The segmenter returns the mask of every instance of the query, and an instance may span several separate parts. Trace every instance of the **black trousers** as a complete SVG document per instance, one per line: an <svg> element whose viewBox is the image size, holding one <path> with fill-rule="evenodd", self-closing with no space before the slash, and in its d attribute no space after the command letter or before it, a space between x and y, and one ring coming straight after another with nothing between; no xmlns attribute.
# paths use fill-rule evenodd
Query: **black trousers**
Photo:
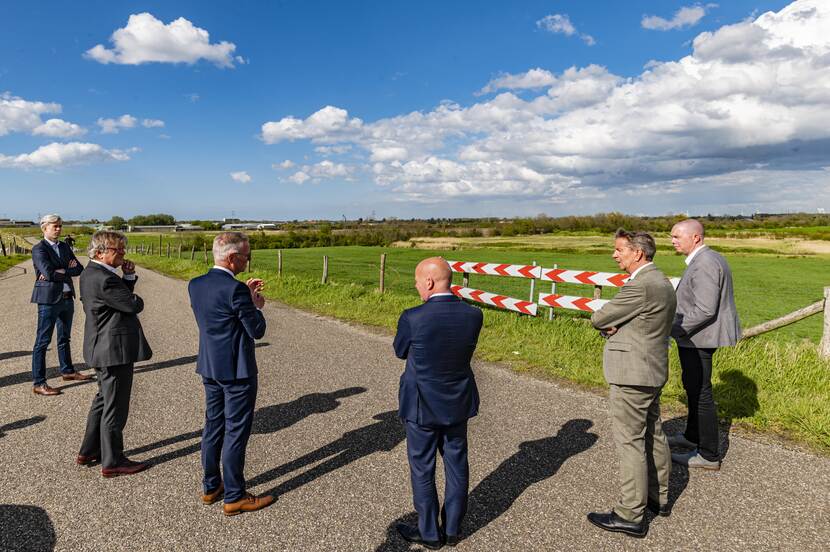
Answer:
<svg viewBox="0 0 830 552"><path fill-rule="evenodd" d="M719 450L719 433L717 413L717 408L714 398L711 380L712 370L712 358L717 348L694 348L678 347L682 376L682 382L687 395L688 405L688 417L684 436L690 441L698 444L698 451L703 458L710 461L716 461L720 459Z"/></svg>
<svg viewBox="0 0 830 552"><path fill-rule="evenodd" d="M117 466L125 460L123 440L123 430L127 422L133 377L133 363L94 369L97 375L98 391L93 399L88 415L86 429L79 455L100 457L102 466L108 468Z"/></svg>

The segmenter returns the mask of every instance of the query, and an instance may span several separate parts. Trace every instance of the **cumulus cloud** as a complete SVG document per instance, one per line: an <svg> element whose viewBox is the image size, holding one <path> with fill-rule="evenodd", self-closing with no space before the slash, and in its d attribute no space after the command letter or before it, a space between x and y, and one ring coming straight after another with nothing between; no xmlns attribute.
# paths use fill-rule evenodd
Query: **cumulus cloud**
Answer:
<svg viewBox="0 0 830 552"><path fill-rule="evenodd" d="M717 4L709 4L705 6L697 4L696 5L681 7L670 20L654 15L644 15L641 21L641 26L646 29L663 31L691 27L697 24L707 13L707 9L717 7Z"/></svg>
<svg viewBox="0 0 830 552"><path fill-rule="evenodd" d="M267 144L307 139L315 146L352 146L360 154L344 168L368 173L379 186L389 188L406 200L429 201L444 198L508 198L530 202L597 201L595 210L608 209L609 194L652 194L664 201L670 191L711 194L719 198L733 175L741 175L743 202L750 203L759 193L751 183L772 182L780 175L812 170L812 182L823 182L830 190L830 179L822 167L830 166L830 18L830 4L822 0L799 0L778 12L766 12L755 19L697 35L690 54L675 61L653 62L637 77L623 78L599 66L573 67L557 74L541 68L495 78L482 89L500 94L467 106L445 101L431 109L365 122L334 106L328 106L304 119L289 117L263 125L262 135ZM798 178L787 178L777 187L779 196L800 193ZM295 181L315 179L313 165L307 165L294 175ZM518 97L512 90L524 90L526 97Z"/></svg>
<svg viewBox="0 0 830 552"><path fill-rule="evenodd" d="M581 39L589 46L595 45L595 39L590 35L583 33L578 33L575 27L570 20L569 15L557 14L552 14L544 17L536 22L536 27L557 34L563 34L567 36L572 36L577 35Z"/></svg>
<svg viewBox="0 0 830 552"><path fill-rule="evenodd" d="M295 165L294 161L288 160L284 160L278 164L274 164L273 163L272 168L277 169L281 169L285 170L293 168Z"/></svg>
<svg viewBox="0 0 830 552"><path fill-rule="evenodd" d="M142 126L146 128L162 128L165 126L165 122L163 120L153 119L143 119Z"/></svg>
<svg viewBox="0 0 830 552"><path fill-rule="evenodd" d="M120 132L120 130L134 128L139 120L129 114L125 114L118 118L99 118L97 122L103 134L116 134Z"/></svg>
<svg viewBox="0 0 830 552"><path fill-rule="evenodd" d="M135 65L154 62L163 63L182 63L193 64L200 60L205 60L223 68L233 68L235 63L246 63L240 56L234 56L235 44L225 41L211 44L208 31L195 26L188 20L182 17L166 24L147 12L130 15L126 26L113 32L110 38L113 47L109 49L100 43L84 53L85 57L103 64L116 64Z"/></svg>
<svg viewBox="0 0 830 552"><path fill-rule="evenodd" d="M83 134L87 131L76 124L56 118L51 118L44 122L41 117L46 114L56 114L62 112L61 104L27 100L12 95L8 91L0 94L0 137L15 132L27 133L39 136L62 138L75 137Z"/></svg>
<svg viewBox="0 0 830 552"><path fill-rule="evenodd" d="M14 156L0 155L0 167L6 168L29 169L43 169L58 168L73 165L105 161L125 161L130 159L128 152L121 150L108 150L97 144L76 142L64 143L55 142L40 147L33 152Z"/></svg>
<svg viewBox="0 0 830 552"><path fill-rule="evenodd" d="M230 177L235 181L241 183L248 183L252 181L252 177L245 171L239 171L237 172L231 172Z"/></svg>
<svg viewBox="0 0 830 552"><path fill-rule="evenodd" d="M308 181L316 182L338 178L349 181L352 180L352 175L357 171L355 167L341 163L335 163L329 160L324 160L315 164L307 164L300 167L298 171L285 179L296 184L302 184ZM293 164L282 168L291 168L295 165Z"/></svg>
<svg viewBox="0 0 830 552"><path fill-rule="evenodd" d="M286 179L290 182L300 185L311 179L311 177L306 173L302 171L298 171Z"/></svg>

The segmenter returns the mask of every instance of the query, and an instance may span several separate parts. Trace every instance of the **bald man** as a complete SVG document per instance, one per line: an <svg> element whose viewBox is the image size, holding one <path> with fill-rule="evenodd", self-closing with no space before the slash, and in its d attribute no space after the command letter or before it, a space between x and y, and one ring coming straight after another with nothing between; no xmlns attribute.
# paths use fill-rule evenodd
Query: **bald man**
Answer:
<svg viewBox="0 0 830 552"><path fill-rule="evenodd" d="M719 438L717 410L711 382L713 356L718 347L734 346L741 336L740 323L735 306L731 271L725 259L704 244L704 229L701 223L693 218L676 223L671 231L672 243L676 250L686 256L687 268L677 288L677 309L671 335L677 342L682 374L682 380L688 401L688 415L685 433L668 436L670 447L690 449L690 451L672 453L672 461L693 468L720 470Z"/></svg>
<svg viewBox="0 0 830 552"><path fill-rule="evenodd" d="M442 257L432 257L420 262L415 271L415 286L424 303L401 313L393 347L398 358L406 359L405 370L400 380L399 397L399 416L405 426L414 505L418 515L418 527L400 523L396 527L403 539L436 550L444 544L454 546L460 540L462 520L466 512L469 481L467 421L478 413L479 396L470 363L482 325L482 312L458 299L450 290L452 272ZM443 456L445 475L444 505L440 512L435 482L436 450Z"/></svg>

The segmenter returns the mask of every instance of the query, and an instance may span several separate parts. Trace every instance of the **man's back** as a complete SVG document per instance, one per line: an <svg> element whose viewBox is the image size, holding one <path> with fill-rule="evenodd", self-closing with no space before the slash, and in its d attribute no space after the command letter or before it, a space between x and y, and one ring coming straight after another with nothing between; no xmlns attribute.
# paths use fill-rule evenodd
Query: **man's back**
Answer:
<svg viewBox="0 0 830 552"><path fill-rule="evenodd" d="M477 415L479 399L474 376L470 364L477 342L482 322L481 310L470 306L453 296L439 296L431 298L422 305L405 311L400 318L394 345L397 357L407 359L406 368L401 378L399 395L400 403L400 417L425 426L450 426Z"/></svg>
<svg viewBox="0 0 830 552"><path fill-rule="evenodd" d="M220 269L213 268L207 273L190 281L188 288L192 307L199 329L200 336L197 363L197 373L209 378L224 381L253 377L258 373L254 350L254 339L259 339L264 335L266 326L264 317L253 304L248 287Z"/></svg>

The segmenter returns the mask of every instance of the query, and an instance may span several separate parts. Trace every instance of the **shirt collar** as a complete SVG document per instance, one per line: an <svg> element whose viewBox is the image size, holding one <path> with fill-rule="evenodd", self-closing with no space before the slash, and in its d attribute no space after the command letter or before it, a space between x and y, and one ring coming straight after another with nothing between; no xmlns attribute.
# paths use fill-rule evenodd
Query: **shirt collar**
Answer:
<svg viewBox="0 0 830 552"><path fill-rule="evenodd" d="M453 296L454 294L450 292L444 292L440 293L431 294L430 299L434 297L449 296Z"/></svg>
<svg viewBox="0 0 830 552"><path fill-rule="evenodd" d="M231 270L228 269L224 267L216 265L215 264L212 268L214 269L223 271L235 278L236 277Z"/></svg>
<svg viewBox="0 0 830 552"><path fill-rule="evenodd" d="M707 246L705 244L701 244L688 255L685 260L685 264L688 266L692 261L699 251L700 251Z"/></svg>
<svg viewBox="0 0 830 552"><path fill-rule="evenodd" d="M629 281L633 280L638 273L644 268L653 264L653 262L649 262L645 264L636 269L630 276L628 280Z"/></svg>
<svg viewBox="0 0 830 552"><path fill-rule="evenodd" d="M113 273L116 273L117 269L103 262L93 259L91 259L91 262L93 262L103 267L109 271Z"/></svg>
<svg viewBox="0 0 830 552"><path fill-rule="evenodd" d="M58 246L59 242L53 242L47 238L45 236L44 239L50 246L54 247Z"/></svg>

